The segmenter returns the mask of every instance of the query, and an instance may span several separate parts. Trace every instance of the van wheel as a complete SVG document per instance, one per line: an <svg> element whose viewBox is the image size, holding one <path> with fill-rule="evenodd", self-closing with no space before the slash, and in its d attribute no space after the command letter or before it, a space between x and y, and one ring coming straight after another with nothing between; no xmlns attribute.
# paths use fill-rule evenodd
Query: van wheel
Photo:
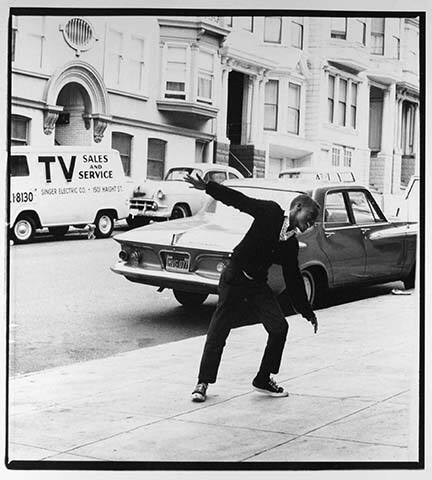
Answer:
<svg viewBox="0 0 432 480"><path fill-rule="evenodd" d="M34 220L30 217L23 216L16 221L13 227L12 232L12 237L15 243L25 243L29 241L34 236L35 230L35 225Z"/></svg>
<svg viewBox="0 0 432 480"><path fill-rule="evenodd" d="M102 213L97 216L95 224L95 231L94 233L97 238L108 238L111 234L113 230L114 226L114 221L112 215L108 213Z"/></svg>
<svg viewBox="0 0 432 480"><path fill-rule="evenodd" d="M182 218L189 217L190 215L188 208L184 205L175 205L173 208L171 215L169 218L171 220Z"/></svg>
<svg viewBox="0 0 432 480"><path fill-rule="evenodd" d="M129 215L126 219L128 226L132 228L136 228L142 226L148 225L150 221L150 219L145 217L138 216L132 217L132 215Z"/></svg>
<svg viewBox="0 0 432 480"><path fill-rule="evenodd" d="M56 237L61 237L65 235L68 231L69 230L69 226L67 225L64 226L50 227L48 229L50 233Z"/></svg>
<svg viewBox="0 0 432 480"><path fill-rule="evenodd" d="M208 298L208 294L197 293L187 292L179 290L173 290L173 293L177 301L181 304L186 307L195 307L200 305Z"/></svg>

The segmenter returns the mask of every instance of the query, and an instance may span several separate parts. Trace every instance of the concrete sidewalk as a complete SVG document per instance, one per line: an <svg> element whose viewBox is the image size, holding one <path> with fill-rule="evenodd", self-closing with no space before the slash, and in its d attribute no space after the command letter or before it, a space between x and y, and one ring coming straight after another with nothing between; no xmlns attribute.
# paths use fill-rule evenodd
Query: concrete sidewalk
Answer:
<svg viewBox="0 0 432 480"><path fill-rule="evenodd" d="M250 382L256 372L266 340L266 333L261 325L238 328L231 332L223 357L218 382L209 388L207 401L202 404L191 403L190 398L205 337L199 337L120 354L110 357L24 375L10 380L9 427L9 460L103 461L285 461L417 461L418 403L418 297L415 291L411 296L384 295L318 311L320 331L314 336L310 325L299 316L289 316L290 330L281 370L276 379L290 392L289 398L270 398L253 391Z"/></svg>

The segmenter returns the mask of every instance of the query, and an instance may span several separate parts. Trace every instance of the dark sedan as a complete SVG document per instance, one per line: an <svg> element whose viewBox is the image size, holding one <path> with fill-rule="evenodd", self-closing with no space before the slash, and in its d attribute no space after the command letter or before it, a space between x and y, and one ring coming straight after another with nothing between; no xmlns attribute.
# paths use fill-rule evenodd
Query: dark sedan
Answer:
<svg viewBox="0 0 432 480"><path fill-rule="evenodd" d="M352 285L361 285L402 280L407 288L414 287L416 250L417 223L388 221L367 188L353 183L348 184L315 182L253 179L226 182L227 186L234 188L251 197L275 200L287 211L293 197L301 193L309 194L321 207L320 215L315 225L298 236L300 246L299 263L310 302L316 306L321 303L328 288ZM210 293L216 293L219 277L234 247L240 240L252 222L252 218L209 197L208 203L198 214L190 218L154 224L119 234L114 239L121 245L120 260L111 268L114 272L122 275L130 281L172 289L177 300L185 306L198 305L204 301ZM277 294L285 287L280 266L272 265L269 275L269 284Z"/></svg>

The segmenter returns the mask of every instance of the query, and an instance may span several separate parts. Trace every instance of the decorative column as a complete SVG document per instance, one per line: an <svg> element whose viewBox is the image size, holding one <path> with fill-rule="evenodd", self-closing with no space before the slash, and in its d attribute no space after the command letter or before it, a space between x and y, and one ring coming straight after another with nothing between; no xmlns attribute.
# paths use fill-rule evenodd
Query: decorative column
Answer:
<svg viewBox="0 0 432 480"><path fill-rule="evenodd" d="M257 74L256 76L252 77L252 92L250 106L251 113L250 116L250 126L248 142L249 144L253 144L257 141L257 137L259 117L259 78Z"/></svg>
<svg viewBox="0 0 432 480"><path fill-rule="evenodd" d="M414 131L413 148L413 152L415 156L414 173L415 175L419 175L419 162L420 154L419 149L420 143L419 145L420 131L419 112L420 106L418 102L415 107L414 116Z"/></svg>
<svg viewBox="0 0 432 480"><path fill-rule="evenodd" d="M259 78L259 88L258 101L259 105L258 112L257 135L257 144L263 146L264 121L264 114L265 92L265 86L268 80L267 74L263 71Z"/></svg>
<svg viewBox="0 0 432 480"><path fill-rule="evenodd" d="M221 77L220 88L220 99L219 110L217 118L217 137L218 141L222 142L229 143L227 136L227 115L228 93L228 81L229 73L233 69L227 64L226 59L222 59Z"/></svg>
<svg viewBox="0 0 432 480"><path fill-rule="evenodd" d="M384 194L392 193L393 152L394 140L394 123L396 95L396 86L394 82L389 88L384 91L383 105L382 126L381 151L378 156L382 169L383 189Z"/></svg>
<svg viewBox="0 0 432 480"><path fill-rule="evenodd" d="M189 76L190 82L189 94L188 96L190 102L195 102L197 97L197 93L198 71L198 63L199 47L196 43L192 44L190 49L191 55L191 59Z"/></svg>
<svg viewBox="0 0 432 480"><path fill-rule="evenodd" d="M399 193L400 189L401 181L401 169L402 165L401 144L401 131L402 101L400 97L397 97L396 100L394 120L394 144L393 165L392 188L392 192Z"/></svg>

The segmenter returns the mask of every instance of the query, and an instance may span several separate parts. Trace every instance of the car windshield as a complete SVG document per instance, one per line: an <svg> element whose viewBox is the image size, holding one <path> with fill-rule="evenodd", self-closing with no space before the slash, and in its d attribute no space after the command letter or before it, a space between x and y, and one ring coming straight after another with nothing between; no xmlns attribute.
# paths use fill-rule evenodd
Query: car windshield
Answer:
<svg viewBox="0 0 432 480"><path fill-rule="evenodd" d="M306 192L294 191L285 191L266 188L248 187L243 187L232 186L231 188L237 190L251 198L259 199L272 200L276 202L286 211L288 211L291 202L298 194ZM252 217L250 215L243 213L236 209L225 205L221 202L211 198L201 211L204 213L213 213L218 217L218 221L222 221L224 225L231 224L235 226L252 221Z"/></svg>
<svg viewBox="0 0 432 480"><path fill-rule="evenodd" d="M201 176L203 175L203 174L202 170L196 168L190 167L182 167L178 168L173 168L169 170L165 178L165 181L184 181L185 174L189 174L193 176L197 174Z"/></svg>

